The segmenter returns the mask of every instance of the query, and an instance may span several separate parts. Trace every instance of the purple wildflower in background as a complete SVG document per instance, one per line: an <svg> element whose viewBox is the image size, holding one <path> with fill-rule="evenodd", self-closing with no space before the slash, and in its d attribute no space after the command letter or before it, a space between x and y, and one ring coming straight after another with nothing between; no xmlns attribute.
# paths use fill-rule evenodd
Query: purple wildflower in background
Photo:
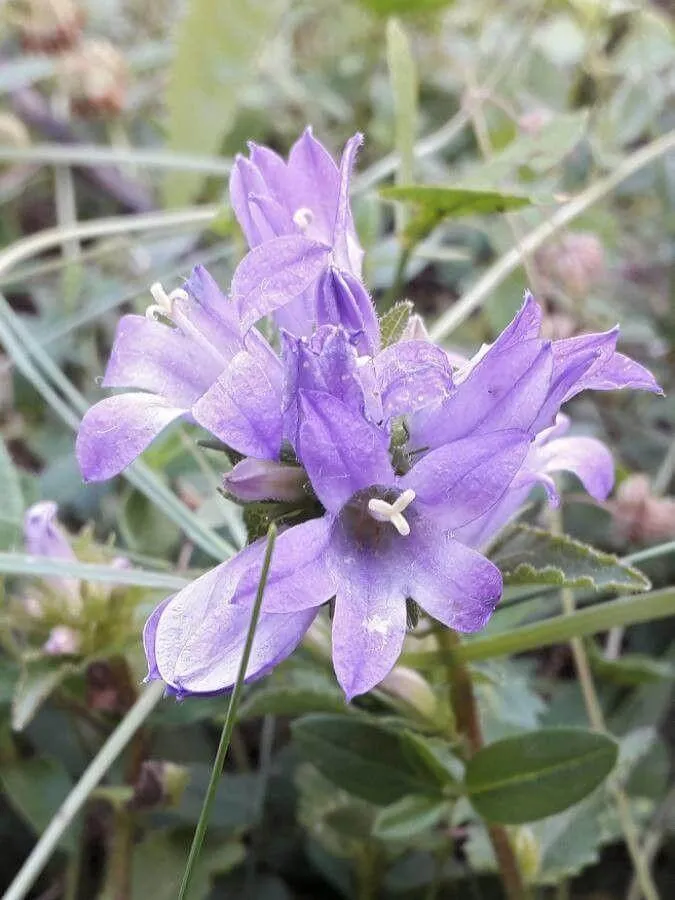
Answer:
<svg viewBox="0 0 675 900"><path fill-rule="evenodd" d="M540 337L541 311L529 293L519 313L494 343L463 363L429 342L420 318L413 317L400 341L380 351L379 321L361 278L361 256L349 206L349 180L360 135L348 142L339 168L308 129L285 161L266 148L252 146L250 159L237 158L231 182L232 205L252 249L235 273L229 302L201 270L172 301L166 325L134 317L128 340L121 324L103 385L134 387L142 392L102 400L85 418L78 441L80 463L87 478L106 478L130 462L169 421L187 416L245 456L225 477L224 488L241 502L280 501L298 509L277 539L246 679L261 677L294 650L324 604L332 603L334 667L348 698L368 691L386 676L402 651L409 599L448 627L469 632L484 627L502 594L501 572L480 552L504 524L518 514L535 484L543 484L552 503L559 502L552 474L570 470L595 498L604 499L613 486L613 464L608 450L594 438L569 436L561 405L584 389L660 389L648 371L616 351L617 330L551 342ZM239 666L266 547L261 539L156 607L143 632L150 678L159 678L177 695L218 693L232 688ZM253 325L267 315L280 326L278 355ZM132 339L151 326L150 360Z"/></svg>

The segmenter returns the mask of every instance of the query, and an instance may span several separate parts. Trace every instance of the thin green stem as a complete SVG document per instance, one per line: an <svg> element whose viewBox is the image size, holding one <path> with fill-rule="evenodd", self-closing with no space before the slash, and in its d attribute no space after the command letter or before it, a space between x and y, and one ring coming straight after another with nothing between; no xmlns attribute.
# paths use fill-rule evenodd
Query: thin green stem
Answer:
<svg viewBox="0 0 675 900"><path fill-rule="evenodd" d="M506 278L520 266L524 258L532 254L567 225L637 172L675 148L675 129L641 148L624 160L606 177L596 182L572 200L565 204L539 226L527 234L520 242L518 247L512 249L497 260L464 296L436 321L430 332L431 338L436 341L442 340L469 317Z"/></svg>
<svg viewBox="0 0 675 900"><path fill-rule="evenodd" d="M38 557L22 553L0 553L0 574L41 576L42 577L73 577L85 581L159 589L178 590L190 583L190 579L167 572L157 572L134 568L123 569L108 565L103 565L43 557Z"/></svg>
<svg viewBox="0 0 675 900"><path fill-rule="evenodd" d="M165 685L156 681L145 690L87 768L79 781L58 810L5 894L2 900L24 900L54 851L62 835L67 829L88 798L162 697Z"/></svg>
<svg viewBox="0 0 675 900"><path fill-rule="evenodd" d="M268 529L266 549L262 569L242 657L223 728L202 808L193 839L177 900L185 900L199 855L205 838L212 807L230 743L247 670L265 588L267 582L277 531L273 522Z"/></svg>
<svg viewBox="0 0 675 900"><path fill-rule="evenodd" d="M212 157L175 153L164 150L160 152L145 149L114 147L92 144L61 145L57 144L43 143L28 147L0 146L0 160L10 162L29 162L50 165L85 166L89 167L114 165L175 170L225 176L229 175L232 167L232 161L221 157Z"/></svg>
<svg viewBox="0 0 675 900"><path fill-rule="evenodd" d="M575 611L573 615L559 615L543 621L519 627L505 633L478 638L462 644L458 651L464 661L478 661L521 653L567 641L574 637L584 637L608 630L617 625L628 625L665 618L675 615L675 590L673 587L635 596L628 596Z"/></svg>

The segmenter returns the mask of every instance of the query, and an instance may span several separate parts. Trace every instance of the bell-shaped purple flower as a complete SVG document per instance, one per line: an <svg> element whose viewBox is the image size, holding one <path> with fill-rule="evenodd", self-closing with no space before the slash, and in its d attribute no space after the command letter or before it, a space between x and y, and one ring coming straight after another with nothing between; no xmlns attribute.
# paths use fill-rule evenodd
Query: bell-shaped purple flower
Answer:
<svg viewBox="0 0 675 900"><path fill-rule="evenodd" d="M221 410L213 433L243 453L260 453L260 438L239 422L243 419L255 420L256 412L248 409L247 402L265 394L270 385L276 357L260 334L254 329L244 338L235 306L223 296L216 284L203 267L197 266L184 287L167 295L158 284L151 288L155 299L146 316L128 315L121 319L102 383L104 387L134 389L104 399L91 408L84 417L77 436L76 452L82 474L87 481L104 480L120 473L170 424L183 418L199 420L203 411L205 427L211 427L213 416L208 400L198 404L215 384L219 384L219 398L232 397L230 411ZM236 424L231 433L227 426L230 419ZM225 373L224 384L218 380Z"/></svg>
<svg viewBox="0 0 675 900"><path fill-rule="evenodd" d="M54 501L42 501L32 505L25 511L23 524L25 547L30 555L74 562L77 558L58 520L58 507ZM71 610L76 611L81 606L80 580L72 578L52 577L44 580L55 592L61 594Z"/></svg>
<svg viewBox="0 0 675 900"><path fill-rule="evenodd" d="M343 325L363 350L372 354L379 346L379 328L372 302L360 279L363 252L357 241L349 201L349 184L356 153L363 137L357 134L348 141L338 169L323 146L307 130L291 151L288 163L266 148L252 146L250 160L237 158L231 181L231 195L233 207L252 249L236 270L232 284L232 294L239 306L244 331L265 316L273 314L278 326L297 336L309 336L319 324Z"/></svg>

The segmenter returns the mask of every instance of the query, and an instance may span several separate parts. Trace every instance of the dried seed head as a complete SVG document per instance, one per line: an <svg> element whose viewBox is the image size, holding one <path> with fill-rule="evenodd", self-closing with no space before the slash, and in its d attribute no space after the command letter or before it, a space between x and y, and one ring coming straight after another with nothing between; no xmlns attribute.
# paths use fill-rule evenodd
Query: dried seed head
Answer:
<svg viewBox="0 0 675 900"><path fill-rule="evenodd" d="M551 286L553 290L558 289L576 299L584 298L589 290L604 278L606 270L606 264L603 244L595 234L587 232L568 233L558 241L542 248L535 256L537 268L541 275Z"/></svg>
<svg viewBox="0 0 675 900"><path fill-rule="evenodd" d="M57 54L71 49L79 41L85 18L84 10L73 0L10 0L6 12L7 17L17 30L23 46L27 50Z"/></svg>
<svg viewBox="0 0 675 900"><path fill-rule="evenodd" d="M675 535L675 497L661 497L654 495L649 479L643 474L634 474L624 479L617 490L615 498L609 505L614 514L615 526L621 539L633 543L652 543L659 540L672 539Z"/></svg>
<svg viewBox="0 0 675 900"><path fill-rule="evenodd" d="M65 88L70 97L74 110L84 116L114 116L119 114L125 106L128 80L128 71L126 61L118 49L106 40L97 39L84 41L75 49L63 57L62 66L62 75Z"/></svg>

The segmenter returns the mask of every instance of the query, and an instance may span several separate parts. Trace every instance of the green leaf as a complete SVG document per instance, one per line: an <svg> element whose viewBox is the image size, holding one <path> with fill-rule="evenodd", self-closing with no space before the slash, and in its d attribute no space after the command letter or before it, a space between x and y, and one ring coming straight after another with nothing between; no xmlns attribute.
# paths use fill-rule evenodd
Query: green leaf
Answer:
<svg viewBox="0 0 675 900"><path fill-rule="evenodd" d="M406 229L405 237L409 244L413 245L424 239L442 220L470 215L480 215L505 212L523 207L531 204L531 199L525 195L510 193L494 189L478 187L445 187L437 185L403 185L383 188L379 192L383 198L412 204L415 209Z"/></svg>
<svg viewBox="0 0 675 900"><path fill-rule="evenodd" d="M242 703L238 715L239 720L263 716L269 714L293 717L314 712L345 712L347 708L344 696L333 679L318 672L302 669L285 673L254 688Z"/></svg>
<svg viewBox="0 0 675 900"><path fill-rule="evenodd" d="M173 151L203 155L217 152L223 138L232 127L243 93L253 78L264 43L276 33L285 5L284 0L249 0L245 4L234 0L190 0L185 17L179 25L174 59L169 74L168 98L167 148ZM203 176L196 171L173 172L164 183L164 200L168 206L179 206L192 200L199 191Z"/></svg>
<svg viewBox="0 0 675 900"><path fill-rule="evenodd" d="M410 0L360 0L361 5L377 15L387 17L393 15L418 15L426 13L432 13L441 10L454 3L454 0L415 0L415 3Z"/></svg>
<svg viewBox="0 0 675 900"><path fill-rule="evenodd" d="M489 161L481 163L470 170L470 177L483 183L495 185L507 179L511 180L521 174L534 173L544 173L553 169L572 151L582 138L586 130L588 116L585 111L560 114L545 124L537 134L523 135L514 139L500 153L493 155Z"/></svg>
<svg viewBox="0 0 675 900"><path fill-rule="evenodd" d="M650 586L649 580L638 570L622 562L614 555L602 552L569 536L553 534L543 529L521 524L510 528L491 553L492 560L502 570L505 585L547 584L579 588L588 588L598 591L614 590L621 591L647 591Z"/></svg>
<svg viewBox="0 0 675 900"><path fill-rule="evenodd" d="M634 653L624 654L619 658L610 660L603 655L594 641L589 641L587 645L588 653L593 670L599 677L618 685L634 686L659 681L673 681L675 677L675 667L672 663L656 659L646 655Z"/></svg>
<svg viewBox="0 0 675 900"><path fill-rule="evenodd" d="M133 859L131 900L176 900L188 847L188 836L182 833L174 834L163 831L154 831L136 846ZM245 856L244 848L238 841L215 841L205 843L195 869L190 895L198 900L207 896L212 878L216 875L230 871L242 862Z"/></svg>
<svg viewBox="0 0 675 900"><path fill-rule="evenodd" d="M447 802L429 797L417 795L408 795L393 804L381 810L376 817L373 828L373 834L381 840L405 840L431 828L440 822L443 817L449 814L450 808Z"/></svg>
<svg viewBox="0 0 675 900"><path fill-rule="evenodd" d="M295 742L301 755L315 766L320 773L340 788L354 795L379 805L388 805L408 794L419 794L436 797L441 796L445 785L452 782L438 762L421 749L417 739L412 740L408 733L400 729L396 731L378 723L343 715L318 714L305 717L293 723L292 730Z"/></svg>
<svg viewBox="0 0 675 900"><path fill-rule="evenodd" d="M72 663L56 657L41 657L24 661L19 679L17 683L12 702L11 722L13 730L22 731L35 715L42 704L63 680L77 671L77 667Z"/></svg>
<svg viewBox="0 0 675 900"><path fill-rule="evenodd" d="M0 782L2 790L18 813L37 835L41 834L50 822L72 788L72 781L63 766L54 759L34 757L23 760L4 761L0 767ZM67 849L72 849L74 844L71 832L66 831L61 837L61 846Z"/></svg>
<svg viewBox="0 0 675 900"><path fill-rule="evenodd" d="M397 342L401 337L409 320L414 308L414 304L410 300L405 300L395 304L380 318L380 330L382 347L385 348Z"/></svg>
<svg viewBox="0 0 675 900"><path fill-rule="evenodd" d="M535 731L496 742L479 751L467 764L465 784L471 802L480 815L489 821L510 824L531 822L561 812L586 797L609 775L617 760L618 746L609 736L579 729L561 728Z"/></svg>
<svg viewBox="0 0 675 900"><path fill-rule="evenodd" d="M396 177L397 183L408 184L413 182L413 154L417 122L418 77L409 41L405 31L396 19L390 19L387 24L386 32L387 50L387 60L394 102L395 118L395 138L394 143L399 159L399 165Z"/></svg>
<svg viewBox="0 0 675 900"><path fill-rule="evenodd" d="M24 508L24 502L21 489L19 476L3 441L0 438L0 490L2 497L2 502L0 506L0 550L13 549L21 537Z"/></svg>

